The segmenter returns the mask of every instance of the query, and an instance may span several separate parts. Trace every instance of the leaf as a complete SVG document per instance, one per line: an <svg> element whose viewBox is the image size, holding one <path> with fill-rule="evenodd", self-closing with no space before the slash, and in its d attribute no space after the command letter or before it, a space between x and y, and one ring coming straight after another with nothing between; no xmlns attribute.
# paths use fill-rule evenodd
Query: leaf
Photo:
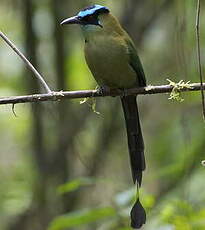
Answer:
<svg viewBox="0 0 205 230"><path fill-rule="evenodd" d="M95 180L91 178L86 178L86 177L84 178L80 178L76 179L64 184L59 186L57 189L58 193L62 194L72 192L77 190L81 187L82 187L94 184L96 182Z"/></svg>
<svg viewBox="0 0 205 230"><path fill-rule="evenodd" d="M101 220L106 218L115 216L116 214L116 210L111 207L107 207L105 208L101 208L89 209L81 211L75 212L65 215L60 216L56 218L53 220L48 228L48 230L62 230L77 226L88 224L96 221Z"/></svg>

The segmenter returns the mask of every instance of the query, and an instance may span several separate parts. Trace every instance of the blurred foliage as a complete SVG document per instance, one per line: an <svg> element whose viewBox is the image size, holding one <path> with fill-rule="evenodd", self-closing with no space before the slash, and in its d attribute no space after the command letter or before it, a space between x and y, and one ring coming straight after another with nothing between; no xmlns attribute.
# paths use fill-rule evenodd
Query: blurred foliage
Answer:
<svg viewBox="0 0 205 230"><path fill-rule="evenodd" d="M2 230L23 230L68 229L129 230L129 214L135 195L135 189L132 185L124 123L118 98L101 98L97 100L96 109L100 114L94 114L87 104L80 105L80 100L71 100L65 103L43 103L37 113L39 117L34 117L34 113L31 105L15 105L16 118L10 105L0 106L0 125L1 129L0 140L0 221ZM174 82L185 81L198 82L196 51L195 28L196 1L166 0L151 1L147 0L92 1L68 0L59 1L49 0L1 0L0 15L0 28L24 53L28 53L28 29L26 25L25 15L28 11L26 3L31 2L32 8L30 16L35 43L36 65L53 90L63 88L75 90L96 88L96 84L87 68L83 55L84 42L80 30L76 25L62 29L58 23L66 17L74 15L80 9L92 3L107 5L120 20L135 42L146 73L148 84L167 84L167 78ZM199 91L179 95L185 100L181 103L168 99L169 95L153 95L139 97L141 119L145 141L147 168L143 177L143 187L140 192L142 202L148 214L145 230L204 230L205 220L204 167L200 166L204 157L205 141L203 120L201 114L201 99ZM0 40L0 96L20 95L31 92L28 90L40 91L33 87L33 75L25 71L23 63L4 42ZM202 64L204 69L205 58L203 50L205 49L205 7L203 3L201 11Z"/></svg>
<svg viewBox="0 0 205 230"><path fill-rule="evenodd" d="M113 208L100 208L98 209L94 208L96 209L86 210L82 211L66 215L58 217L52 222L50 227L47 229L52 230L56 230L69 229L69 228L87 224L91 222L97 221L101 219L115 215L115 212Z"/></svg>
<svg viewBox="0 0 205 230"><path fill-rule="evenodd" d="M65 184L59 186L58 188L58 192L61 194L73 191L75 191L81 187L84 186L92 185L96 182L93 179L89 178L79 178L77 179L72 181Z"/></svg>
<svg viewBox="0 0 205 230"><path fill-rule="evenodd" d="M172 200L168 205L164 206L162 210L161 215L162 222L167 223L168 223L174 226L176 230L185 229L198 229L196 230L204 229L205 221L205 209L198 210L193 208L187 201L179 200Z"/></svg>
<svg viewBox="0 0 205 230"><path fill-rule="evenodd" d="M91 222L97 222L95 221L101 222L100 229L116 229L116 227L119 227L119 222L125 226L127 225L127 221L125 219L129 218L129 211L133 202L134 202L135 197L134 193L135 189L134 188L127 190L120 193L115 196L112 202L112 206L104 208L94 208L86 209L75 212L70 213L66 215L60 216L53 220L50 225L49 230L60 230L67 229L81 225L85 226ZM62 194L66 192L72 192L82 188L82 187L93 184L95 180L92 178L78 178L60 186L57 191ZM143 205L147 210L151 209L154 205L154 197L151 195L146 195L143 192ZM101 180L101 183L107 184L109 182L106 180ZM119 229L131 229L126 227L124 227ZM100 182L99 180L96 182ZM107 219L105 220L102 219Z"/></svg>

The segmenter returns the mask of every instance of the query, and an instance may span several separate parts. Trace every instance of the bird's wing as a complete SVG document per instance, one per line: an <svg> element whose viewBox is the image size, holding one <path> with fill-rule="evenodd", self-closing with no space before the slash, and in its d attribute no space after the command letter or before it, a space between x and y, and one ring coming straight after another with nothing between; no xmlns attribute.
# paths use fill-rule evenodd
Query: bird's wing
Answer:
<svg viewBox="0 0 205 230"><path fill-rule="evenodd" d="M130 65L134 70L136 72L139 84L139 86L143 87L146 86L146 81L145 76L142 65L136 50L135 46L132 41L131 41L128 39L126 39L126 43L127 43L129 59L130 63L129 63Z"/></svg>

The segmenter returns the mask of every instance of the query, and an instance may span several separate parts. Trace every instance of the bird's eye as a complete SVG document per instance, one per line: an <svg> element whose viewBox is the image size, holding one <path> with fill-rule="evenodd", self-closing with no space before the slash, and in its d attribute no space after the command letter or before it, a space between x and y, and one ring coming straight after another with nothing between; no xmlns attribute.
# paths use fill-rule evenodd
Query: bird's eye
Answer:
<svg viewBox="0 0 205 230"><path fill-rule="evenodd" d="M96 15L88 15L83 18L83 23L86 24L94 25L98 25L99 23L98 19Z"/></svg>
<svg viewBox="0 0 205 230"><path fill-rule="evenodd" d="M85 17L85 20L87 21L91 21L95 18L94 17L93 15L89 15Z"/></svg>

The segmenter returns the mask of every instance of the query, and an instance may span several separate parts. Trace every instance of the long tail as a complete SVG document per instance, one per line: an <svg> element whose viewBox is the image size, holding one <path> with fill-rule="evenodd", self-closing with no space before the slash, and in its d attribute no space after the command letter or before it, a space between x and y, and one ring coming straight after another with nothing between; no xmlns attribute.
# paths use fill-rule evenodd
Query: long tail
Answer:
<svg viewBox="0 0 205 230"><path fill-rule="evenodd" d="M136 183L136 179L138 184L140 186L141 186L142 178L142 171L145 170L144 144L140 125L138 109L137 105L136 96L130 95L131 96L126 96L121 98L121 100L123 108L127 131L128 144L129 150L132 175L134 183Z"/></svg>
<svg viewBox="0 0 205 230"><path fill-rule="evenodd" d="M138 110L137 105L136 96L127 96L121 98L126 124L128 141L128 145L129 149L131 166L132 172L132 177L135 184L137 180L137 199L132 209L130 214L131 218L131 227L135 229L137 229L141 228L144 223L145 225L146 219L146 213L143 207L140 202L139 195L139 187L141 186L142 178L142 171L145 170L144 144L140 125Z"/></svg>

